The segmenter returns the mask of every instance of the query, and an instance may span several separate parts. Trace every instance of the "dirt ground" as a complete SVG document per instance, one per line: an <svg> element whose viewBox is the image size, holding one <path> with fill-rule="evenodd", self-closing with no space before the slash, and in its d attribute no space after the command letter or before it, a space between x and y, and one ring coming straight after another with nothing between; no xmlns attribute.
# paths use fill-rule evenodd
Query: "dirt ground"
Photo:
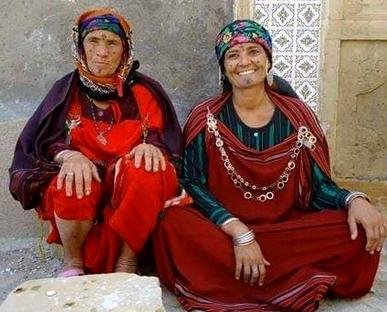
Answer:
<svg viewBox="0 0 387 312"><path fill-rule="evenodd" d="M58 259L58 255L55 255L56 249L50 248L44 242L40 244L38 239L34 238L35 239L0 239L1 248L0 249L0 302L4 300L10 291L23 282L27 280L44 278L56 276L61 268L61 263Z"/></svg>

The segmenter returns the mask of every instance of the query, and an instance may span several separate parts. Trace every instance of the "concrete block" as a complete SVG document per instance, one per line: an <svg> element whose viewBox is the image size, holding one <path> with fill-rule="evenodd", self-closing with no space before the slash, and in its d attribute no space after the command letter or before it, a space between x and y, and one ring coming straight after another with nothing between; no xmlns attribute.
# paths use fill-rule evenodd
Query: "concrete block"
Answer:
<svg viewBox="0 0 387 312"><path fill-rule="evenodd" d="M119 273L107 274L90 275L66 278L53 278L36 280L32 280L25 282L13 290L6 299L0 308L0 312L25 312L34 311L47 312L52 311L97 312L101 311L122 312L132 311L141 312L160 312L165 311L162 301L162 294L158 279L155 277L142 277L135 274Z"/></svg>

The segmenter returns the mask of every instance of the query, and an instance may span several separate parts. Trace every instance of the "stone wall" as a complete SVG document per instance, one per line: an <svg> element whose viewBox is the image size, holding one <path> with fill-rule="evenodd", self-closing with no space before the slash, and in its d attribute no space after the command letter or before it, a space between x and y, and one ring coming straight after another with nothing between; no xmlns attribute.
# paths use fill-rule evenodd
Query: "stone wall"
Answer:
<svg viewBox="0 0 387 312"><path fill-rule="evenodd" d="M349 188L367 191L377 205L386 207L387 197L387 140L385 134L387 130L387 32L387 1L373 0L330 0L327 7L324 34L325 41L324 45L322 83L322 99L323 103L320 117L329 126L328 135L331 151L334 174L341 184Z"/></svg>
<svg viewBox="0 0 387 312"><path fill-rule="evenodd" d="M74 68L71 55L70 31L74 18L83 10L97 6L113 6L131 21L134 31L135 49L134 54L141 64L140 70L160 81L174 102L182 123L189 109L199 100L218 93L218 69L214 53L214 40L217 33L222 26L233 18L233 0L206 1L184 0L133 0L129 1L77 0L0 0L2 15L0 23L0 107L0 173L3 178L0 182L0 236L21 236L38 235L33 212L23 212L19 204L12 200L8 192L8 170L17 136L25 122L45 95L55 80ZM22 229L16 233L15 228Z"/></svg>

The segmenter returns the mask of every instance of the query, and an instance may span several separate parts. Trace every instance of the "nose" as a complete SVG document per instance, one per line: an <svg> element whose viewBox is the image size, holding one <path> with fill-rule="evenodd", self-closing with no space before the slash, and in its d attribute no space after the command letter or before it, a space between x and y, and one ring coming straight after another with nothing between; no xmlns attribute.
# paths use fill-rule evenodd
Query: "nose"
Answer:
<svg viewBox="0 0 387 312"><path fill-rule="evenodd" d="M108 56L108 48L105 44L101 44L99 45L98 45L96 49L97 55L101 57L105 57Z"/></svg>
<svg viewBox="0 0 387 312"><path fill-rule="evenodd" d="M250 64L250 59L248 54L246 53L241 53L240 56L239 61L239 65L242 66L246 66Z"/></svg>

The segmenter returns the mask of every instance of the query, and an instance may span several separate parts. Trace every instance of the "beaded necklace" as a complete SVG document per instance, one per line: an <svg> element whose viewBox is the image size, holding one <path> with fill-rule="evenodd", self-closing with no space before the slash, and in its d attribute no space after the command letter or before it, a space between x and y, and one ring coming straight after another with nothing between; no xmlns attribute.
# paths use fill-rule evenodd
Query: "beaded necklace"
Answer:
<svg viewBox="0 0 387 312"><path fill-rule="evenodd" d="M103 145L107 145L109 143L108 142L105 136L112 128L114 123L114 116L112 116L112 117L107 128L105 130L101 130L98 123L95 113L94 107L95 105L91 98L86 94L85 95L87 100L90 106L91 113L93 121L93 123L97 133L96 137L99 142Z"/></svg>

